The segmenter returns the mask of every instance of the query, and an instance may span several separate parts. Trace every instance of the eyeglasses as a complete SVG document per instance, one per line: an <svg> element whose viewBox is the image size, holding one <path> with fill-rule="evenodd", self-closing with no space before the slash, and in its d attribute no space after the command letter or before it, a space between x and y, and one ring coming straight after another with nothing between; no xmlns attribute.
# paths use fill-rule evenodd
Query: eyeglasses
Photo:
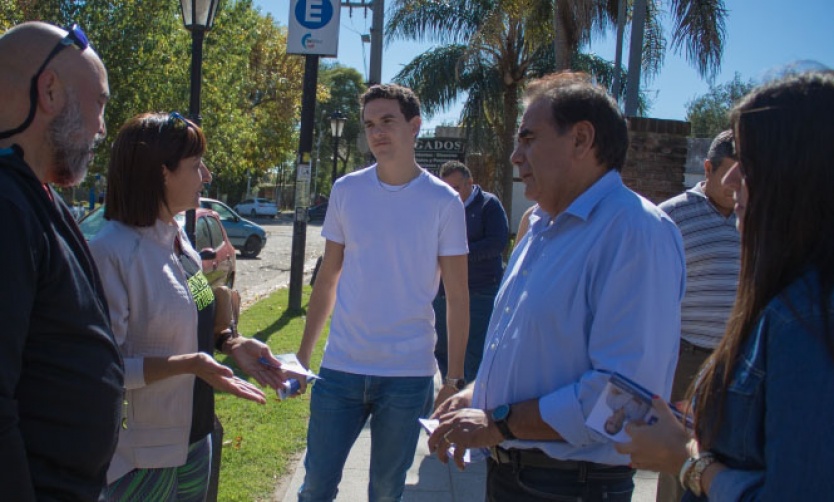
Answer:
<svg viewBox="0 0 834 502"><path fill-rule="evenodd" d="M183 115L176 111L174 111L169 114L168 119L164 122L160 124L159 129L159 133L162 133L164 127L175 128L184 128L186 129L192 127L192 123L186 119Z"/></svg>
<svg viewBox="0 0 834 502"><path fill-rule="evenodd" d="M39 78L46 68L49 63L64 49L71 46L75 46L80 51L86 50L89 46L89 41L86 35L83 31L77 24L73 24L68 30L68 34L60 40L47 56L31 80L30 87L30 110L28 115L24 122L17 128L0 133L0 139L4 139L10 137L23 131L29 126L34 118L36 109L38 92L37 87L37 83Z"/></svg>

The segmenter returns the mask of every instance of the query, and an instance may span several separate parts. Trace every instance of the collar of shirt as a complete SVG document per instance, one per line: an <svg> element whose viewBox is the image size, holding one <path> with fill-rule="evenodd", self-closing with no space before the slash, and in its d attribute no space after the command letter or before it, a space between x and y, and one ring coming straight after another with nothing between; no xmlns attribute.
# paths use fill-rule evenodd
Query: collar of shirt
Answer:
<svg viewBox="0 0 834 502"><path fill-rule="evenodd" d="M565 210L554 218L553 221L565 217L571 216L586 221L596 206L613 190L622 184L621 176L616 170L612 169L605 174L586 190L575 199ZM551 216L539 207L537 207L532 214L530 220L530 226L534 234L541 232L550 226Z"/></svg>
<svg viewBox="0 0 834 502"><path fill-rule="evenodd" d="M730 212L729 216L724 216L717 208L706 194L704 190L706 181L701 181L686 192L696 196L702 198L711 210L718 216L724 219L728 224L735 225L736 216L734 212Z"/></svg>
<svg viewBox="0 0 834 502"><path fill-rule="evenodd" d="M480 189L479 185L473 185L473 189L472 191L464 203L464 207L468 207L475 199L479 193L481 189Z"/></svg>

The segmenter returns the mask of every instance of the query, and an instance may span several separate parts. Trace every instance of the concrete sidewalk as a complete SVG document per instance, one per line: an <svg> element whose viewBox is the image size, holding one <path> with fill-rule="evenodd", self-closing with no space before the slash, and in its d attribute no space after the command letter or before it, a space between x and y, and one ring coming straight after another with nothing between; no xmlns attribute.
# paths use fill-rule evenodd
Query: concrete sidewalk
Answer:
<svg viewBox="0 0 834 502"><path fill-rule="evenodd" d="M413 463L407 474L403 501L408 502L483 502L485 493L486 462L471 463L462 473L451 461L445 466L433 455L429 453L427 442L428 435L423 432L419 440ZM366 501L369 478L370 452L370 428L369 423L362 430L347 459L336 502L357 502ZM635 476L635 489L632 502L654 502L657 479L657 473L639 470ZM296 502L297 493L303 481L305 471L303 463L304 455L300 455L292 478L288 485L284 484L279 487L275 495L275 502ZM435 378L435 390L440 388L440 377L438 372Z"/></svg>
<svg viewBox="0 0 834 502"><path fill-rule="evenodd" d="M443 466L434 455L430 455L427 447L426 434L421 434L413 464L408 472L403 500L407 502L483 502L486 476L485 461L469 465L462 473L451 463ZM360 434L347 460L336 502L358 502L367 500L368 473L370 462L370 429L367 425ZM657 476L654 472L638 471L635 477L635 490L632 500L636 502L654 502ZM276 494L276 500L283 502L296 502L297 492L303 481L304 469L302 455L289 485L284 493Z"/></svg>

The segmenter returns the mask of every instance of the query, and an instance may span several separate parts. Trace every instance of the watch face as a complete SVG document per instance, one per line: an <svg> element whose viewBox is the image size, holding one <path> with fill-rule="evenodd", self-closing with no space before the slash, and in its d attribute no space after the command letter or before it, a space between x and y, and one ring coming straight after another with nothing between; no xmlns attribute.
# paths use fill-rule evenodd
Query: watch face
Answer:
<svg viewBox="0 0 834 502"><path fill-rule="evenodd" d="M504 421L508 417L510 409L509 405L505 404L494 409L492 413L492 417L494 421Z"/></svg>

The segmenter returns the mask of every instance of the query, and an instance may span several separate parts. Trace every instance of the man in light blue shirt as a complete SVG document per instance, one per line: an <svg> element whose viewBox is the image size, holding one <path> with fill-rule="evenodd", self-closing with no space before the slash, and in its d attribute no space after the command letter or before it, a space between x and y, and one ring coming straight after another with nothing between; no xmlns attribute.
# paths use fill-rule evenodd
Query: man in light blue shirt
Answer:
<svg viewBox="0 0 834 502"><path fill-rule="evenodd" d="M489 448L487 500L551 500L551 496L566 496L573 500L630 500L633 484L629 458L616 452L611 441L584 424L612 372L618 372L668 399L678 352L681 301L685 290L685 261L681 235L673 222L656 206L625 187L619 174L628 148L627 123L612 98L581 74L558 74L531 82L524 98L527 106L518 131L518 144L511 158L525 184L525 195L540 206L530 218L530 231L521 239L505 271L488 331L482 364L474 385L448 399L435 414L442 421L428 442L444 462L449 445L456 444L455 460L461 468L464 448Z"/></svg>

